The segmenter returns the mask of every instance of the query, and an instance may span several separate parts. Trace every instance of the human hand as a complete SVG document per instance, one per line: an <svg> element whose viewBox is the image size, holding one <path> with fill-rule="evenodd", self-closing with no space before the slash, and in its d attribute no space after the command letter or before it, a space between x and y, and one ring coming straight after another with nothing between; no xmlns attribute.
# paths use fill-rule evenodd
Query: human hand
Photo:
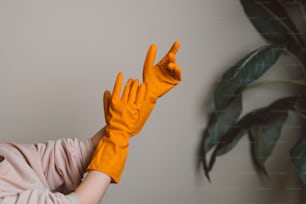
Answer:
<svg viewBox="0 0 306 204"><path fill-rule="evenodd" d="M139 86L138 80L128 80L121 96L123 73L118 73L112 94L108 91L105 91L103 99L106 124L105 134L99 142L94 153L91 161L87 169L90 170L96 170L110 176L113 182L118 183L120 179L125 163L128 151L129 142L128 141L133 134L139 122L140 112L144 104L145 94L145 85L143 84Z"/></svg>
<svg viewBox="0 0 306 204"><path fill-rule="evenodd" d="M149 47L144 64L143 71L143 82L146 86L145 104L142 108L140 114L140 119L137 125L133 134L136 134L140 132L148 118L153 109L158 98L165 94L181 81L181 71L180 67L176 63L176 58L175 56L178 51L180 46L180 42L176 40L168 52L158 63L154 65L154 59L155 61L157 47L153 44Z"/></svg>
<svg viewBox="0 0 306 204"><path fill-rule="evenodd" d="M158 63L154 65L154 61L156 56L157 47L153 43L150 47L147 53L143 69L143 81L146 85L147 91L151 100L155 101L156 100L167 92L171 89L181 81L181 71L180 67L176 63L176 54L178 51L180 46L180 42L176 40L168 52Z"/></svg>
<svg viewBox="0 0 306 204"><path fill-rule="evenodd" d="M120 72L117 76L115 84L113 89L113 93L111 95L110 91L105 91L103 99L104 105L104 111L106 123L107 124L106 128L107 130L111 129L117 131L123 131L127 133L131 136L139 119L140 110L144 103L145 89L144 83L139 86L139 81L130 79L126 82L122 96L121 95L122 84L123 74Z"/></svg>

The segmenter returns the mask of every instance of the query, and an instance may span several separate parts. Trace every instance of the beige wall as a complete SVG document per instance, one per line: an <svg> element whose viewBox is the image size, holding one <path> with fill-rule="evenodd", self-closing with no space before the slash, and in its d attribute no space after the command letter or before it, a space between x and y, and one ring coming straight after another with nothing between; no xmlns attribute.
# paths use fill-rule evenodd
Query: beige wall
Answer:
<svg viewBox="0 0 306 204"><path fill-rule="evenodd" d="M299 187L299 183L293 171L287 152L295 141L296 137L293 130L294 120L290 120L274 157L268 161L268 170L271 175L270 183L262 183L256 175L250 162L247 140L241 141L237 147L227 155L218 159L212 175L212 183L208 183L202 174L198 175L195 170L196 150L202 130L205 126L207 110L204 106L209 99L213 85L224 70L245 54L265 43L246 19L238 0L192 0L188 1L166 0L145 1L141 0L122 1L74 0L55 0L51 1L31 0L1 0L0 6L0 140L12 140L29 143L55 139L63 137L76 137L85 139L95 133L104 123L102 108L102 94L105 89L111 89L117 72L124 71L126 80L129 77L141 77L142 65L148 47L152 42L158 45L158 59L166 52L174 40L181 40L181 49L176 57L183 70L183 82L159 101L147 124L140 135L132 139L127 163L121 184L110 187L103 203L148 204L228 204L301 203L303 191ZM250 92L245 96L247 107L254 107L262 102L267 103L280 89L274 89L258 92L256 96ZM278 67L287 73L283 63L278 63Z"/></svg>

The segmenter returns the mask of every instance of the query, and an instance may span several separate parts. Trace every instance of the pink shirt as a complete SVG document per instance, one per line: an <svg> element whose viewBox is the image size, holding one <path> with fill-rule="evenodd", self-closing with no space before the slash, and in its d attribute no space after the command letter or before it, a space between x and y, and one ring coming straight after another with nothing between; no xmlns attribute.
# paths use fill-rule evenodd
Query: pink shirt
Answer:
<svg viewBox="0 0 306 204"><path fill-rule="evenodd" d="M49 141L45 143L33 144L19 144L8 142L0 143L0 154L5 158L0 164L0 204L76 204L81 202L73 192L80 183L84 173L91 158L94 148L91 140L83 141L76 139L61 139L56 141Z"/></svg>

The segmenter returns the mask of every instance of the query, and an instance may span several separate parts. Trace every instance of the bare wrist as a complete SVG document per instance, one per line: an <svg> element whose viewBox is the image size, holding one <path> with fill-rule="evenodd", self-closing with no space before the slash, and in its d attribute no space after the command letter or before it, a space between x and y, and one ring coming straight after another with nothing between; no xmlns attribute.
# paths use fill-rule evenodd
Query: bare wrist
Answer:
<svg viewBox="0 0 306 204"><path fill-rule="evenodd" d="M95 135L91 137L91 141L95 148L97 146L99 142L105 134L105 130L106 126L103 127L103 128L98 131Z"/></svg>

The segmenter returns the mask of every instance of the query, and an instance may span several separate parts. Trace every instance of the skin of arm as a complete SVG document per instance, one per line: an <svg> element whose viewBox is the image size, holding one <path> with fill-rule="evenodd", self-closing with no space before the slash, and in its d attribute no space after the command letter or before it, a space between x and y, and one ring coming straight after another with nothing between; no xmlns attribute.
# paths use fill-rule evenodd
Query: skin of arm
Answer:
<svg viewBox="0 0 306 204"><path fill-rule="evenodd" d="M77 188L74 193L78 196L79 199L82 204L99 204L101 201L111 181L111 178L107 175L99 171L91 170L93 171L89 171L87 175L83 181Z"/></svg>
<svg viewBox="0 0 306 204"><path fill-rule="evenodd" d="M77 188L74 193L77 195L80 200L82 204L96 204L100 203L111 181L111 180L110 176L99 171L98 171L92 170L94 171L89 171L87 175L82 182ZM102 129L98 131L95 135L91 137L92 144L96 147L101 138L105 135L105 127L102 128Z"/></svg>
<svg viewBox="0 0 306 204"><path fill-rule="evenodd" d="M95 135L91 137L91 141L94 147L96 147L99 142L105 134L105 130L106 126L103 127L103 128L98 131Z"/></svg>

